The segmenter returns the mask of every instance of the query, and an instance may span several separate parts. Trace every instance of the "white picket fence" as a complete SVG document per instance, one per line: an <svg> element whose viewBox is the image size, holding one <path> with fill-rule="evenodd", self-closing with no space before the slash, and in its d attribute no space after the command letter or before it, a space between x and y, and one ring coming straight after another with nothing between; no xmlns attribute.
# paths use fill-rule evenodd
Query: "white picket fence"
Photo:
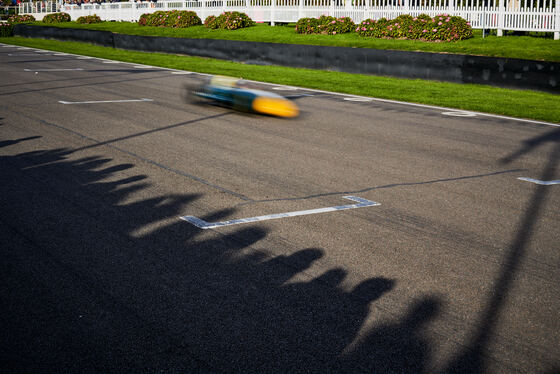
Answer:
<svg viewBox="0 0 560 374"><path fill-rule="evenodd" d="M284 23L295 22L302 17L317 17L323 15L329 15L337 17L350 17L356 24L367 18L378 19L384 17L390 19L402 14L418 15L424 13L432 16L443 13L460 16L469 21L474 29L496 29L498 36L502 36L504 30L547 32L554 32L554 39L560 39L560 0L227 0L161 1L155 2L125 2L75 5L47 1L22 3L19 7L19 14L31 14L40 21L46 14L58 11L68 12L73 20L81 16L96 14L103 20L136 22L142 14L163 10L193 10L203 20L210 15L218 15L225 11L235 11L244 12L256 22Z"/></svg>

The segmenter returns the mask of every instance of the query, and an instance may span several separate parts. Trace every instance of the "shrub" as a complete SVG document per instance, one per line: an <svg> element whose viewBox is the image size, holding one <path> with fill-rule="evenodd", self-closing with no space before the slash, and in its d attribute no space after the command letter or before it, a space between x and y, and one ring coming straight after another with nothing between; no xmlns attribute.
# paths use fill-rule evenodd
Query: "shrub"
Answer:
<svg viewBox="0 0 560 374"><path fill-rule="evenodd" d="M141 26L146 26L148 20L151 15L150 13L145 13L140 16L138 23Z"/></svg>
<svg viewBox="0 0 560 374"><path fill-rule="evenodd" d="M143 14L140 18L138 22L139 25L144 26L171 27L176 28L183 28L202 24L202 22L194 11L182 11L174 10L172 11L159 11L149 14Z"/></svg>
<svg viewBox="0 0 560 374"><path fill-rule="evenodd" d="M351 32L357 27L349 17L336 18L331 16L326 16L324 15L318 18L301 18L296 24L296 32L303 34L327 34L332 35Z"/></svg>
<svg viewBox="0 0 560 374"><path fill-rule="evenodd" d="M98 16L95 14L92 15L84 16L79 17L76 21L77 23L82 24L86 24L101 23L102 21L99 16Z"/></svg>
<svg viewBox="0 0 560 374"><path fill-rule="evenodd" d="M378 20L366 19L357 26L356 31L359 35L364 36L382 38L396 38L417 39L425 41L454 41L467 39L473 37L472 28L468 22L460 17L444 14L431 17L425 14L422 14L414 18L408 15L402 15L393 20L388 20L384 18Z"/></svg>
<svg viewBox="0 0 560 374"><path fill-rule="evenodd" d="M302 18L297 21L295 29L296 33L305 34L312 34L317 32L317 28L319 24L319 22L318 18Z"/></svg>
<svg viewBox="0 0 560 374"><path fill-rule="evenodd" d="M13 36L13 25L6 23L0 23L0 37L9 37Z"/></svg>
<svg viewBox="0 0 560 374"><path fill-rule="evenodd" d="M37 20L31 15L13 15L9 17L7 21L10 24L17 24L22 23L33 22Z"/></svg>
<svg viewBox="0 0 560 374"><path fill-rule="evenodd" d="M215 29L219 28L222 29L233 30L248 27L255 25L254 21L244 13L234 11L232 12L224 12L214 19L210 18L214 16L207 17L205 21L205 26L209 28Z"/></svg>
<svg viewBox="0 0 560 374"><path fill-rule="evenodd" d="M71 18L69 14L64 12L60 12L58 13L54 13L45 15L43 18L42 22L47 23L55 23L70 22Z"/></svg>
<svg viewBox="0 0 560 374"><path fill-rule="evenodd" d="M217 17L212 15L210 16L209 16L205 19L204 24L206 28L215 29L217 29L219 26L217 22Z"/></svg>

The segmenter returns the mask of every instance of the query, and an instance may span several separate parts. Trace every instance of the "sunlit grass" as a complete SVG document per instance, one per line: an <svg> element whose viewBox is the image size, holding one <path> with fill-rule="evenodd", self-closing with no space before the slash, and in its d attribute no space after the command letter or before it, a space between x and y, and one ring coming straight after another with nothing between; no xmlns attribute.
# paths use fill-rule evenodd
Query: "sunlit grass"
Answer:
<svg viewBox="0 0 560 374"><path fill-rule="evenodd" d="M560 61L560 42L549 38L526 36L509 36L503 37L487 36L483 39L481 30L475 30L475 37L471 39L457 42L445 43L369 38L361 37L355 33L335 35L304 35L295 33L294 25L270 26L263 24L243 29L233 30L211 30L201 26L178 29L158 27L144 27L128 22L105 22L97 24L82 25L74 22L55 24L44 24L37 21L36 25L77 28L83 28L108 31L125 34L191 38L203 38L293 44L303 44L398 50L466 54L552 61Z"/></svg>
<svg viewBox="0 0 560 374"><path fill-rule="evenodd" d="M480 85L450 83L382 77L336 72L274 66L263 66L243 64L214 59L156 53L150 53L121 50L82 43L13 37L11 38L0 38L0 42L117 60L212 74L226 75L267 82L388 99L411 102L532 119L553 122L560 122L560 95L526 90L512 90Z"/></svg>

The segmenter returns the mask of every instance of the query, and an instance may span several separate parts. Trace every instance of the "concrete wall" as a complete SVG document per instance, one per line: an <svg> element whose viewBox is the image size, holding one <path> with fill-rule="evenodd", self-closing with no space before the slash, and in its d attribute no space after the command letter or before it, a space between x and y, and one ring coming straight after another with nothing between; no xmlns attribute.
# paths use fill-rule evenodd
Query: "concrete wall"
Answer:
<svg viewBox="0 0 560 374"><path fill-rule="evenodd" d="M125 35L101 31L20 25L16 25L14 33L20 36L84 42L123 49L151 52L171 53L224 59L252 64L288 66L405 78L434 80L461 83L470 83L490 85L502 87L539 90L560 93L560 63L451 54L379 50L362 48L331 47L204 39L192 39Z"/></svg>

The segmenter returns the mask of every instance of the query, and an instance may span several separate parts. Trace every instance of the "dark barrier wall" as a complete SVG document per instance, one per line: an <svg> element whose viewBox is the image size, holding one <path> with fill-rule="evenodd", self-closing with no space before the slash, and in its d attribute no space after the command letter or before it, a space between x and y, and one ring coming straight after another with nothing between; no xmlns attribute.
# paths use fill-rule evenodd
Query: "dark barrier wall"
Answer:
<svg viewBox="0 0 560 374"><path fill-rule="evenodd" d="M14 33L19 36L65 40L80 41L117 48L142 51L182 54L231 60L251 64L288 66L417 79L426 79L462 83L472 83L514 88L533 89L560 93L560 63L504 58L497 58L451 54L379 50L362 48L330 47L203 39L191 39L126 35L100 31L21 25L16 25Z"/></svg>

